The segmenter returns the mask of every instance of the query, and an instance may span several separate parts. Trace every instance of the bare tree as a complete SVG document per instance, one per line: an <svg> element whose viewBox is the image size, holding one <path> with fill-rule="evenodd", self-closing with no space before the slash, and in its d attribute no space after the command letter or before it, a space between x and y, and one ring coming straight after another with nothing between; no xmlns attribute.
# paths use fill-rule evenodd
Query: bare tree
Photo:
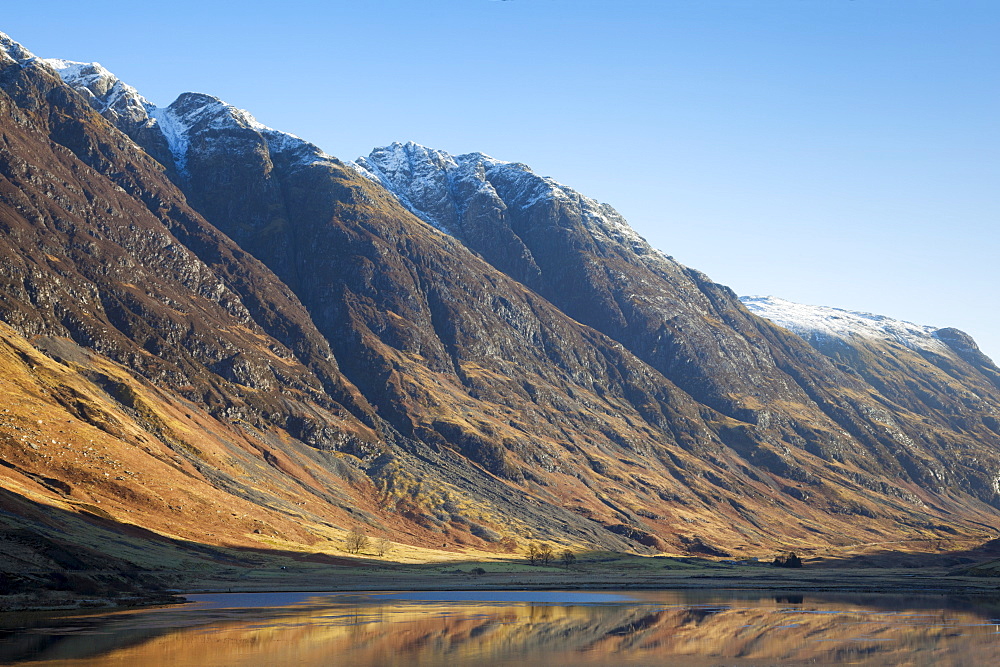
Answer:
<svg viewBox="0 0 1000 667"><path fill-rule="evenodd" d="M369 539L365 533L358 527L354 525L345 538L345 550L349 553L354 554L358 554L369 546Z"/></svg>
<svg viewBox="0 0 1000 667"><path fill-rule="evenodd" d="M527 547L527 556L528 560L531 565L547 565L554 559L554 554L552 546L546 543L539 543L531 542Z"/></svg>
<svg viewBox="0 0 1000 667"><path fill-rule="evenodd" d="M374 550L377 556L382 557L386 555L392 548L392 543L385 537L378 537L374 543Z"/></svg>
<svg viewBox="0 0 1000 667"><path fill-rule="evenodd" d="M560 556L563 565L567 570L575 563L576 559L575 554L569 549L565 549Z"/></svg>

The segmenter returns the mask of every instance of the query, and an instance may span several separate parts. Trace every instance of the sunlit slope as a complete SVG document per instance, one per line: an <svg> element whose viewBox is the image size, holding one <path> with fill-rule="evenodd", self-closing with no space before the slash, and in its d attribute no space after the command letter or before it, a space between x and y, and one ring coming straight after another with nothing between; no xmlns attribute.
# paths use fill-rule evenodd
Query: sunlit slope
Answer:
<svg viewBox="0 0 1000 667"><path fill-rule="evenodd" d="M997 444L986 431L927 429L858 374L848 372L792 334L749 314L726 288L643 247L624 227L591 221L580 197L525 199L519 222L540 277L521 280L482 247L421 220L383 184L207 95L183 95L167 114L143 106L136 126L88 92L67 87L49 66L0 41L0 235L0 313L21 397L10 422L5 489L78 515L74 501L189 544L255 546L320 553L338 550L340 536L353 526L413 547L500 554L533 539L570 547L711 555L772 555L773 551L991 533L998 520L993 479L1000 466ZM186 131L186 142L166 141L164 118ZM576 285L586 304L555 288Z"/></svg>
<svg viewBox="0 0 1000 667"><path fill-rule="evenodd" d="M0 323L0 392L5 398L0 429L3 488L34 502L151 530L161 535L218 545L309 547L338 532L327 528L351 521L342 505L357 505L353 483L364 484L364 480L339 463L336 454L319 452L277 432L269 433L217 420L197 406L157 388L118 365L63 339L44 340L46 347L57 348L62 361L53 360Z"/></svg>

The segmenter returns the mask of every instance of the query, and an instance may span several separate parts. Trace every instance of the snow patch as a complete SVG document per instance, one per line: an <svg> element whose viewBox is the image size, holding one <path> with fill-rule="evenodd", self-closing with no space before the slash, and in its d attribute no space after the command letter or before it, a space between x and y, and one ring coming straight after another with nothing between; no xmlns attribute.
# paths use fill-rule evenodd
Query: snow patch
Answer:
<svg viewBox="0 0 1000 667"><path fill-rule="evenodd" d="M172 112L169 108L153 108L150 112L150 116L156 124L163 136L174 159L178 172L186 175L187 153L190 142L189 132L190 126Z"/></svg>
<svg viewBox="0 0 1000 667"><path fill-rule="evenodd" d="M935 334L937 327L920 325L875 314L830 307L803 305L772 296L744 296L739 298L750 311L775 323L808 340L832 338L843 339L858 338L889 341L900 344L911 349L946 353L949 349Z"/></svg>

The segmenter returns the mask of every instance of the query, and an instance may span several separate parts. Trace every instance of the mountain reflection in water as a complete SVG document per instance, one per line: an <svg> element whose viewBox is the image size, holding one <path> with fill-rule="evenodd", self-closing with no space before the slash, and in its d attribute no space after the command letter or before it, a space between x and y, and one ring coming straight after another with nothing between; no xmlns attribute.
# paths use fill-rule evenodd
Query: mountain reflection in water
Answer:
<svg viewBox="0 0 1000 667"><path fill-rule="evenodd" d="M185 607L69 617L38 617L29 622L4 619L0 632L0 662L7 664L184 666L331 665L575 665L672 664L695 665L850 664L962 665L1000 664L1000 613L995 605L947 604L945 599L821 598L810 596L742 596L658 591L621 594L566 592L515 592L364 594L245 594L192 596L195 602Z"/></svg>

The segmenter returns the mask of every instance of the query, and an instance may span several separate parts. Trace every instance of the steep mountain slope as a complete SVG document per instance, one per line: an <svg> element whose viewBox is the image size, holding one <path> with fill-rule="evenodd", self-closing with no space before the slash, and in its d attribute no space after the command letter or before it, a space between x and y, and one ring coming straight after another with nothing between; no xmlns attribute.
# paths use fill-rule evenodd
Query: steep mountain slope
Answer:
<svg viewBox="0 0 1000 667"><path fill-rule="evenodd" d="M752 421L755 401L772 402L789 391L783 374L776 371L769 350L732 329L742 312L731 296L700 274L664 256L639 237L616 211L553 181L534 174L526 165L502 162L478 153L456 157L411 143L377 149L357 162L360 168L396 194L416 215L457 237L499 269L540 293L574 318L614 338L676 382L698 400L736 418ZM756 324L744 317L743 328Z"/></svg>
<svg viewBox="0 0 1000 667"><path fill-rule="evenodd" d="M207 95L188 93L161 110L97 65L38 60L8 40L0 42L0 119L4 150L0 159L1 319L8 323L12 360L40 354L24 371L32 379L51 365L58 378L18 404L16 425L25 428L35 404L92 426L97 408L123 424L136 422L136 436L108 432L106 458L142 462L151 478L160 478L159 458L135 451L147 446L183 467L201 515L232 497L259 507L273 532L178 523L193 541L242 544L278 538L290 547L329 551L321 539L357 523L415 544L501 550L512 535L606 548L719 554L922 537L943 532L973 534L997 524L1000 441L985 419L997 403L992 395L971 411L971 427L922 417L915 404L895 400L857 370L831 359L783 329L750 314L729 290L651 249L613 210L517 166L476 155L455 158L410 144L377 151L354 167L297 138L263 126L248 114ZM8 428L9 479L51 480L30 492L62 504L69 476L64 453L37 461ZM164 531L176 500L162 500L128 519ZM99 484L85 502L112 502ZM76 387L65 399L51 387Z"/></svg>
<svg viewBox="0 0 1000 667"><path fill-rule="evenodd" d="M236 508L308 543L311 528L346 524L353 509L364 506L352 485L361 485L370 497L371 483L353 460L384 440L371 407L341 375L324 338L316 331L306 310L273 274L199 217L163 175L161 167L94 112L51 71L8 42L0 44L0 142L0 316L4 321L5 381L22 378L4 390L6 415L0 434L6 488L24 488L55 503L78 502L106 507L116 520L160 529L190 539L204 539L207 531L238 544L257 542L245 522L224 522L191 509L211 505Z"/></svg>
<svg viewBox="0 0 1000 667"><path fill-rule="evenodd" d="M210 412L204 430L211 445L179 435L171 413L152 400L141 400L115 375L95 371L97 403L138 413L147 432L199 473L205 486L192 495L231 495L261 504L261 520L271 520L272 509L301 521L306 532L293 533L300 546L313 544L309 531L360 523L414 543L457 543L496 547L504 527L532 527L535 502L512 497L493 476L434 442L407 440L375 413L376 409L341 375L326 339L314 328L312 320L279 279L194 213L155 162L96 114L42 64L27 56L7 61L0 75L4 116L3 210L5 270L2 317L39 349L97 368L101 359L117 363L157 385L167 401L185 400ZM580 541L626 549L628 541L567 509L557 523ZM361 375L388 415L404 390ZM154 503L139 509L143 526L167 526L186 536L161 514L172 503ZM29 467L26 473L59 481L49 491L57 495L74 486L71 470L56 474ZM92 411L70 391L64 401L86 421ZM274 538L270 532L245 535L246 527L234 524L235 533L250 542ZM494 449L487 448L478 458L503 469L503 462ZM122 438L116 459L126 459L137 442ZM224 533L200 529L194 514L195 534L221 540ZM305 516L300 492L318 504ZM80 356L79 345L100 354L96 361ZM249 456L253 465L234 465ZM402 336L412 328L396 325Z"/></svg>
<svg viewBox="0 0 1000 667"><path fill-rule="evenodd" d="M330 512L344 528L343 505L390 512L386 519L362 510L356 517L383 530L394 521L408 524L417 541L432 532L482 545L499 540L501 525L624 549L631 543L602 524L621 525L617 512L588 487L607 480L573 482L583 496L578 513L556 505L538 517L538 500L511 494L499 480L472 462L513 480L523 480L528 462L557 466L548 450L567 437L561 424L569 423L582 441L591 429L602 444L634 425L644 429L647 446L661 437L623 396L627 392L642 398L670 395L648 371L600 338L594 350L594 336L507 280L505 287L526 324L516 331L498 321L480 322L474 309L464 309L468 323L446 315L435 325L426 294L416 284L415 268L398 259L381 274L358 272L358 264L390 251L375 231L338 224L319 227L321 248L352 242L361 252L354 264L307 266L314 301L340 295L333 310L316 310L376 404L397 426L420 440L401 439L342 378L308 318L275 277L245 255L246 263L218 261L242 253L192 212L146 156L92 113L41 64L25 57L4 68L2 83L12 124L6 128L5 211L7 265L4 318L41 348L69 355L81 343L210 409L215 416L254 430L261 457L291 478L282 484L301 484L298 466L282 467L274 443L285 439L286 456L299 445L286 439L291 435L319 450L354 454L346 469L326 455L318 462L356 486L343 492L360 497L334 498ZM530 349L528 386L512 381L520 428L509 425L511 399L474 363L458 369L434 327L456 327L448 336L472 339L485 330L498 333L481 354L494 355L490 348ZM102 398L149 415L149 430L206 475L210 484L252 495L258 473L230 474L205 447L174 437L175 427L144 400L136 408L118 380L99 380L111 387ZM359 192L360 204L337 189L320 198L321 214L336 206L374 224L397 227L397 238L430 230L397 207L387 213L371 205L371 184L329 161L316 178L325 188L345 188L336 176ZM582 355L587 364L625 378L589 382L620 394L598 405L610 425L583 409L568 409L594 392L547 363L560 356L580 372ZM441 290L476 288L475 299L494 286L474 269L462 276L443 266L453 252L465 252L446 237L434 235L446 247L431 247L423 261L436 265L434 280L449 281ZM321 383L286 347L266 335L242 301L254 303L269 329L275 330L325 375ZM211 280L229 308L214 308L199 284L182 281L188 274ZM463 382L501 399L495 408L471 397ZM525 423L532 413L522 405L551 414L544 430ZM525 451L512 464L500 440L505 430L513 432L512 448ZM150 240L180 257L176 264L148 250ZM310 485L312 492L351 485L333 479ZM331 387L349 408L343 410L323 389ZM91 299L62 296L67 284ZM555 322L540 324L532 314L537 308ZM376 289L375 281L401 285L393 291ZM271 375L288 360L287 378ZM59 480L48 471L30 469L30 474ZM680 486L661 469L668 489ZM104 240L80 246L75 238ZM206 430L223 434L233 427L214 427ZM155 516L144 519L147 525L162 524ZM418 411L407 405L431 401ZM568 458L560 443L554 455ZM288 304L267 295L275 290ZM521 337L538 336L527 347ZM346 280L357 293L344 292Z"/></svg>
<svg viewBox="0 0 1000 667"><path fill-rule="evenodd" d="M507 165L480 155L454 159L411 144L376 153L362 163L363 172L390 186L404 204L438 228L450 232L508 274L534 288L577 319L596 326L666 374L698 400L755 428L732 426L714 430L758 466L786 477L805 476L815 462L802 462L779 443L802 443L824 459L849 462L876 475L915 472L914 480L923 483L938 476L935 458L919 456L921 465L912 465L913 456L898 445L911 437L895 423L883 424L881 398L853 376L840 373L819 355L746 314L731 293L648 247L613 210L530 173L523 165ZM301 245L296 239L263 237L290 219L298 233L313 226L308 204L292 196L256 201L257 229L246 224L250 211L208 213L212 219L277 270L291 263L282 254ZM251 191L261 194L283 182L285 193L305 190L286 184L300 177L276 158L255 177L223 167L212 149L193 150L189 139L183 161L205 181L213 180L213 187L191 190L195 200L227 183L254 184ZM244 113L228 108L229 120L216 114L212 132L194 131L215 138L228 125L226 146L231 148L254 127ZM239 154L266 155L263 149L276 143L263 134ZM979 472L972 484L987 501L995 495L990 483ZM291 271L283 276L316 313L317 295L306 297ZM509 220L518 220L498 192L528 214L516 232ZM406 189L403 193L385 175L392 172ZM880 490L886 483L862 477L865 483ZM313 164L329 159L313 149ZM839 438L845 424L854 438ZM764 341L746 335L758 328ZM279 209L281 213L263 217L259 212ZM372 166L379 154L384 171ZM427 206L412 204L422 196ZM220 111L225 108L214 102L209 106Z"/></svg>
<svg viewBox="0 0 1000 667"><path fill-rule="evenodd" d="M974 408L978 426L968 445L976 453L955 459L951 433L966 426L952 419L925 424L919 403L899 402L896 395L884 395L875 379L834 364L760 320L749 315L732 292L656 251L634 233L614 210L533 172L524 165L502 162L478 153L456 157L413 144L393 144L357 161L360 170L392 190L415 214L456 236L509 275L516 276L577 319L612 337L703 403L749 426L728 443L774 472L793 477L799 460L780 443L801 447L827 461L848 462L876 476L902 477L941 489L957 482L995 505L995 466L983 462L996 460L997 435L989 426L997 404L995 396ZM982 375L973 372L970 380L977 383Z"/></svg>
<svg viewBox="0 0 1000 667"><path fill-rule="evenodd" d="M859 374L897 409L921 416L926 424L935 424L946 455L954 457L955 451L967 448L966 442L971 439L989 442L1000 433L1000 372L967 334L952 328L941 329L904 322L883 316L827 307L807 306L772 297L742 297L741 301L754 312L794 332L847 371ZM950 468L951 462L944 458L941 465Z"/></svg>

